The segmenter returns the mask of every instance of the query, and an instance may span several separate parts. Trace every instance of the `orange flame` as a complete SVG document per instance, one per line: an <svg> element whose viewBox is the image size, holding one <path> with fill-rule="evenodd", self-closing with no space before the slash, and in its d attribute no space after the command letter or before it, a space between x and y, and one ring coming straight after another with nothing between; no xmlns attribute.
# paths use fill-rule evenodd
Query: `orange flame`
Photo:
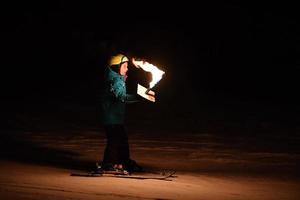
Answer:
<svg viewBox="0 0 300 200"><path fill-rule="evenodd" d="M149 88L151 88L155 86L162 78L162 77L165 73L165 72L159 69L154 65L144 61L136 61L133 57L132 62L137 68L141 68L145 71L150 72L152 75L152 80L149 84Z"/></svg>

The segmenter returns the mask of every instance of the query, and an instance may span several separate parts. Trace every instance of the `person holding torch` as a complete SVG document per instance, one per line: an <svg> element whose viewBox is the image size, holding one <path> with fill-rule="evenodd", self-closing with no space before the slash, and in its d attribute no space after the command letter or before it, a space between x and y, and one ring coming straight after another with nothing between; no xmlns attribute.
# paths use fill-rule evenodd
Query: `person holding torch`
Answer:
<svg viewBox="0 0 300 200"><path fill-rule="evenodd" d="M125 107L126 103L132 103L141 101L138 95L127 94L126 89L126 83L129 60L125 55L121 54L117 54L110 57L108 65L105 69L104 76L104 85L102 93L101 103L102 117L102 121L106 135L106 147L104 153L103 159L100 166L98 166L98 169L103 170L116 171L121 170L125 170L130 172L143 171L142 167L138 165L135 161L130 158L130 153L128 141L128 137L124 126L125 112ZM148 93L148 98L155 100L155 93Z"/></svg>

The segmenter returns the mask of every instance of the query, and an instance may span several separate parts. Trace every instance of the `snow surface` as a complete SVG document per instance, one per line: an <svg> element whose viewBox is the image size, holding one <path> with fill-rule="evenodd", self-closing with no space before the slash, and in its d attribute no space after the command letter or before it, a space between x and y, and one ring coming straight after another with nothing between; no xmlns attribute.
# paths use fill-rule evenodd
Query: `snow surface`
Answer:
<svg viewBox="0 0 300 200"><path fill-rule="evenodd" d="M262 136L221 135L205 133L185 133L179 132L150 134L148 130L134 129L130 127L128 131L132 158L145 167L151 169L177 169L177 178L171 181L122 179L105 177L95 178L73 177L69 175L71 171L93 167L95 163L101 159L105 145L105 137L102 129L92 130L47 130L20 132L11 133L3 136L1 144L0 185L0 199L23 199L27 200L42 199L173 199L262 199L300 199L300 182L297 168L300 158L300 154L295 146L299 140L296 136L284 137L266 135ZM284 148L278 144L284 140L291 143ZM258 142L265 138L270 142Z"/></svg>

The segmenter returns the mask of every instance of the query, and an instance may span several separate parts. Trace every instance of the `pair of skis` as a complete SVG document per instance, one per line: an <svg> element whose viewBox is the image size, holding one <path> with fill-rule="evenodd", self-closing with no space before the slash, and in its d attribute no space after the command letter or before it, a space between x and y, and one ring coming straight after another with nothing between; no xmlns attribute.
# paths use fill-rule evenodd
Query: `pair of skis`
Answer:
<svg viewBox="0 0 300 200"><path fill-rule="evenodd" d="M150 179L159 180L172 181L172 180L177 177L175 175L176 171L170 170L163 170L155 172L139 172L129 173L125 171L106 171L102 170L100 171L80 172L75 172L70 174L71 176L90 177L110 177L119 178L136 179L143 180Z"/></svg>

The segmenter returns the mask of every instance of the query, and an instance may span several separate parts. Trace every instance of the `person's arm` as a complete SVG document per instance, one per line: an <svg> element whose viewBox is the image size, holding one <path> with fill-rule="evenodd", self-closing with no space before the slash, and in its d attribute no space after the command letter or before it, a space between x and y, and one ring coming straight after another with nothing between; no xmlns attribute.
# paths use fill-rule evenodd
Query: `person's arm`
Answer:
<svg viewBox="0 0 300 200"><path fill-rule="evenodd" d="M141 100L141 99L138 95L130 94L126 94L126 103L134 103L142 101Z"/></svg>
<svg viewBox="0 0 300 200"><path fill-rule="evenodd" d="M113 79L110 85L110 90L115 98L123 102L128 103L133 103L141 101L141 99L138 95L130 94L126 94L125 82L121 81L117 79L114 80Z"/></svg>
<svg viewBox="0 0 300 200"><path fill-rule="evenodd" d="M147 100L145 99L155 102L155 93L151 90L150 90L146 93L144 90L145 94L141 95L141 93L140 95L138 90L137 93L138 94L126 94L126 103L133 103L143 101Z"/></svg>
<svg viewBox="0 0 300 200"><path fill-rule="evenodd" d="M116 99L121 100L119 101L125 102L126 100L126 94L125 83L117 79L115 79L111 81L110 86L110 91Z"/></svg>
<svg viewBox="0 0 300 200"><path fill-rule="evenodd" d="M113 80L110 85L111 85L110 90L115 98L123 102L128 103L134 103L144 101L145 99L140 96L136 94L126 94L126 90L125 83L121 81L117 80ZM146 94L150 96L150 98L154 98L155 100L154 94L151 90L150 93L151 94Z"/></svg>

